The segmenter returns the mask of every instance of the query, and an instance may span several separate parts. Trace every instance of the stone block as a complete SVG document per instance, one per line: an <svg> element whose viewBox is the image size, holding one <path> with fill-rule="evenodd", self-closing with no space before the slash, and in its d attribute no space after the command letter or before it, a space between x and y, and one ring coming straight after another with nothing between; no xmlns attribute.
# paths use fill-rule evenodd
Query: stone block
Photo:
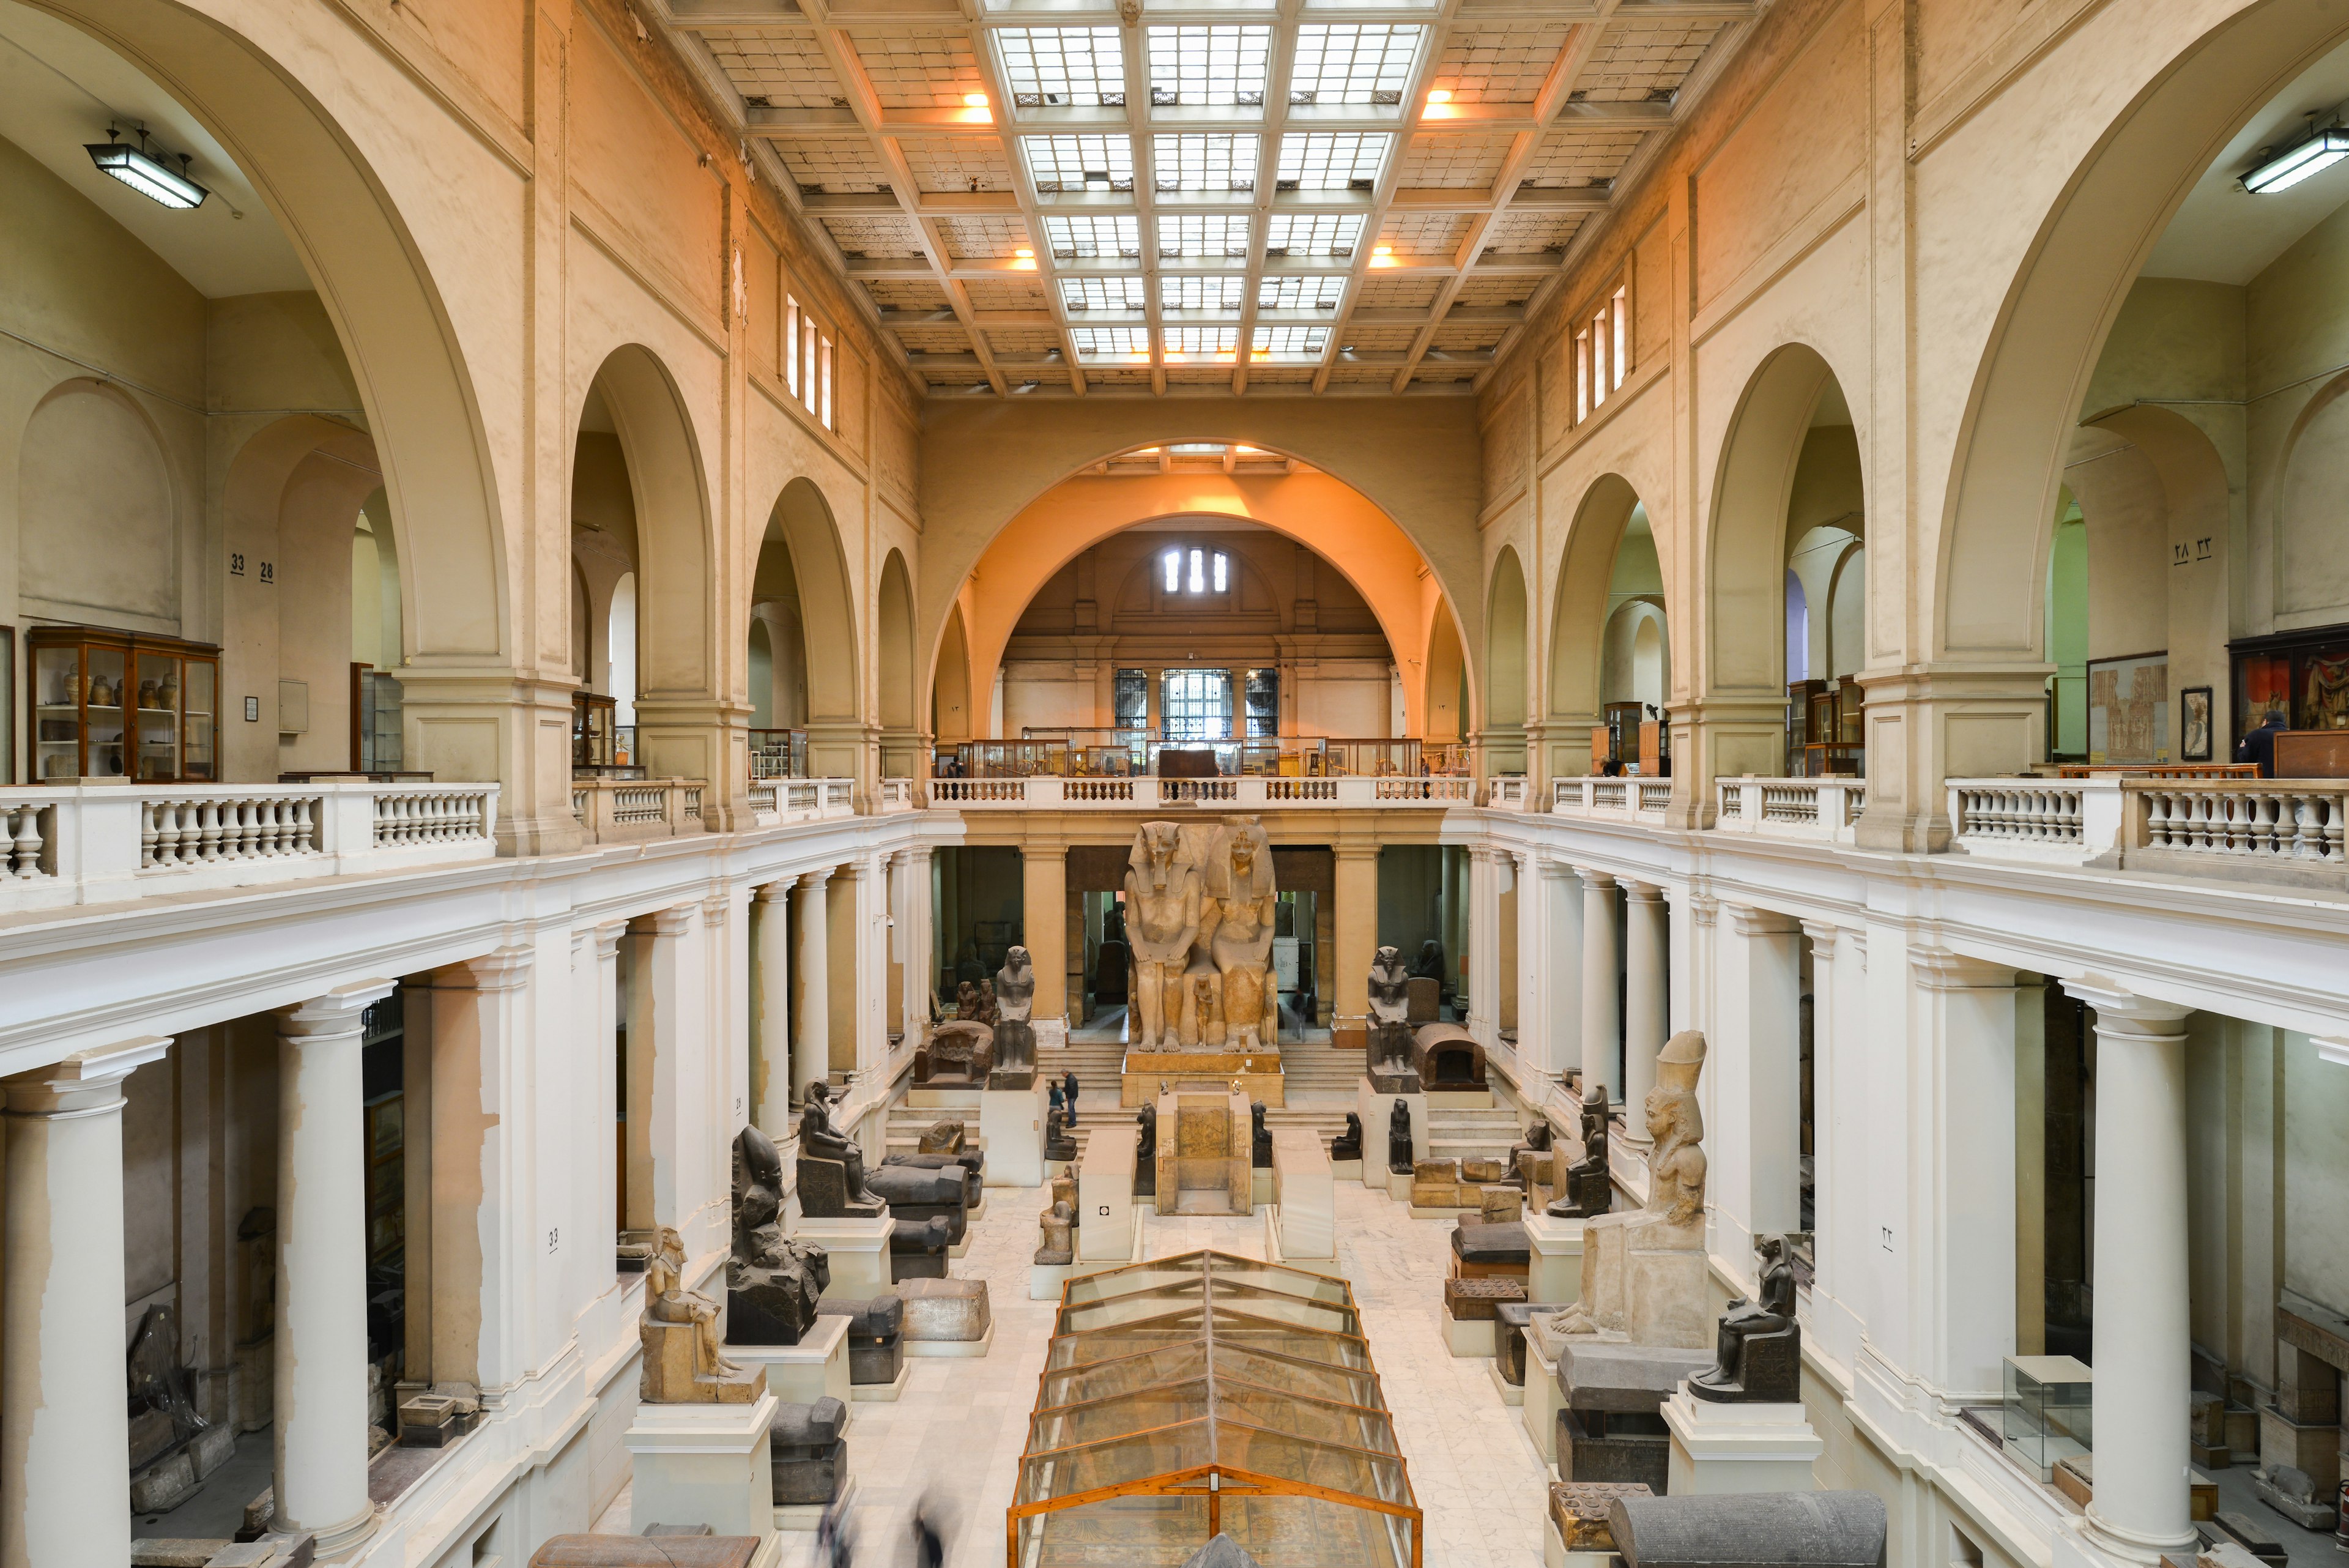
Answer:
<svg viewBox="0 0 2349 1568"><path fill-rule="evenodd" d="M895 1384L904 1370L903 1337L904 1308L902 1299L893 1293L866 1300L825 1301L819 1309L823 1314L843 1316L848 1320L847 1341L851 1386Z"/></svg>
<svg viewBox="0 0 2349 1568"><path fill-rule="evenodd" d="M1553 1481L1548 1487L1548 1515L1568 1552L1615 1552L1617 1549L1610 1524L1611 1505L1619 1498L1652 1496L1651 1489L1640 1483L1578 1482Z"/></svg>
<svg viewBox="0 0 2349 1568"><path fill-rule="evenodd" d="M1563 1404L1587 1410L1656 1414L1682 1381L1713 1366L1713 1353L1634 1344L1590 1335L1554 1335L1544 1342L1554 1350L1557 1369L1556 1378ZM1529 1332L1539 1332L1556 1321L1537 1316Z"/></svg>
<svg viewBox="0 0 2349 1568"><path fill-rule="evenodd" d="M896 1293L903 1303L903 1335L908 1341L975 1341L985 1337L991 1323L988 1288L985 1280L950 1279L919 1279L903 1282Z"/></svg>
<svg viewBox="0 0 2349 1568"><path fill-rule="evenodd" d="M647 1538L616 1534L574 1534L550 1537L529 1560L528 1568L751 1568L763 1542L759 1536L717 1536Z"/></svg>
<svg viewBox="0 0 2349 1568"><path fill-rule="evenodd" d="M924 1129L918 1138L917 1152L921 1154L957 1154L964 1150L966 1136L964 1123L941 1119Z"/></svg>
<svg viewBox="0 0 2349 1568"><path fill-rule="evenodd" d="M2271 1471L2288 1467L2303 1471L2324 1489L2336 1488L2342 1479L2339 1455L2342 1432L2337 1423L2308 1424L2293 1422L2271 1405L2261 1411L2260 1468Z"/></svg>
<svg viewBox="0 0 2349 1568"><path fill-rule="evenodd" d="M763 1392L755 1403L738 1405L641 1403L624 1439L631 1463L631 1527L640 1532L649 1525L691 1521L708 1525L714 1532L763 1541L774 1532L770 1431L779 1401Z"/></svg>
<svg viewBox="0 0 2349 1568"><path fill-rule="evenodd" d="M1825 1448L1799 1403L1742 1402L1719 1404L1695 1398L1684 1390L1666 1401L1661 1411L1672 1438L1668 1488L1672 1496L1809 1492L1816 1487L1812 1469Z"/></svg>
<svg viewBox="0 0 2349 1568"><path fill-rule="evenodd" d="M2310 1350L2280 1336L2277 1346L2278 1370L2274 1404L2291 1422L2305 1425L2336 1423L2341 1419L2340 1373L2334 1366ZM2280 1322L2289 1326L2302 1321L2297 1314L2280 1314Z"/></svg>
<svg viewBox="0 0 2349 1568"><path fill-rule="evenodd" d="M1495 1311L1495 1355L1497 1372L1506 1384L1522 1388L1526 1381L1526 1330L1534 1309L1531 1303L1520 1302L1505 1302L1496 1304Z"/></svg>
<svg viewBox="0 0 2349 1568"><path fill-rule="evenodd" d="M233 1543L226 1538L148 1538L133 1542L130 1561L131 1568L206 1568L213 1554Z"/></svg>
<svg viewBox="0 0 2349 1568"><path fill-rule="evenodd" d="M1458 1221L1450 1238L1454 1273L1464 1277L1500 1275L1525 1278L1530 1266L1531 1242L1525 1224L1516 1220L1496 1222L1464 1218Z"/></svg>
<svg viewBox="0 0 2349 1568"><path fill-rule="evenodd" d="M1497 1308L1502 1303L1522 1303L1526 1299L1524 1281L1506 1278L1454 1278L1444 1280L1443 1294L1446 1315L1455 1322L1495 1322Z"/></svg>
<svg viewBox="0 0 2349 1568"><path fill-rule="evenodd" d="M1557 1410L1556 1428L1557 1467L1561 1480L1639 1483L1661 1493L1668 1485L1671 1461L1671 1434L1660 1415L1578 1408L1568 1406Z"/></svg>
<svg viewBox="0 0 2349 1568"><path fill-rule="evenodd" d="M842 1400L828 1397L810 1404L781 1404L769 1428L772 1501L778 1507L829 1504L840 1494L848 1474L844 1433L848 1421L848 1407Z"/></svg>
<svg viewBox="0 0 2349 1568"><path fill-rule="evenodd" d="M1335 1179L1332 1165L1315 1133L1305 1127L1286 1127L1273 1132L1273 1171L1280 1248L1284 1257L1300 1260L1335 1260Z"/></svg>
<svg viewBox="0 0 2349 1568"><path fill-rule="evenodd" d="M129 1485L130 1510L135 1513L162 1513L176 1508L198 1490L201 1482L195 1472L194 1457L190 1449L183 1447L171 1453L131 1478Z"/></svg>
<svg viewBox="0 0 2349 1568"><path fill-rule="evenodd" d="M1884 1501L1871 1493L1854 1490L1744 1497L1662 1495L1619 1497L1609 1506L1609 1531L1627 1568L1873 1568L1884 1562L1889 1520Z"/></svg>
<svg viewBox="0 0 2349 1568"><path fill-rule="evenodd" d="M2337 1508L2333 1497L2324 1494L2306 1472L2289 1466L2256 1470L2252 1478L2254 1490L2261 1500L2303 1529L2330 1531L2337 1527Z"/></svg>

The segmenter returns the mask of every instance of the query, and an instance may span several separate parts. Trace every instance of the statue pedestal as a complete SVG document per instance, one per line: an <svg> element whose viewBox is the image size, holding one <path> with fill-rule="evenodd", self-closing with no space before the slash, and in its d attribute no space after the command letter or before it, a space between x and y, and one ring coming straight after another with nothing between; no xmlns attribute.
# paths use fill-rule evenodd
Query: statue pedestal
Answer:
<svg viewBox="0 0 2349 1568"><path fill-rule="evenodd" d="M851 1380L847 1354L848 1317L821 1313L796 1345L723 1345L724 1356L746 1369L764 1368L769 1392L785 1404L811 1404L825 1396L849 1402Z"/></svg>
<svg viewBox="0 0 2349 1568"><path fill-rule="evenodd" d="M1389 1169L1389 1134L1392 1103L1397 1098L1404 1099L1410 1109L1414 1162L1428 1158L1428 1098L1425 1093L1396 1095L1379 1092L1367 1073L1358 1080L1357 1110L1364 1134L1361 1174L1364 1185L1375 1190L1392 1191ZM1402 1200L1408 1202L1410 1174L1402 1173Z"/></svg>
<svg viewBox="0 0 2349 1568"><path fill-rule="evenodd" d="M1557 1375L1557 1361L1546 1354L1540 1336L1530 1329L1526 1332L1526 1360L1521 1414L1524 1425L1538 1454L1546 1463L1556 1463L1556 1417L1564 1401Z"/></svg>
<svg viewBox="0 0 2349 1568"><path fill-rule="evenodd" d="M1663 1403L1661 1413L1671 1432L1669 1490L1672 1496L1816 1490L1818 1485L1812 1469L1824 1447L1799 1403L1715 1403L1695 1399L1684 1386Z"/></svg>
<svg viewBox="0 0 2349 1568"><path fill-rule="evenodd" d="M793 1237L825 1248L829 1259L831 1282L822 1293L822 1300L863 1300L890 1293L894 1281L889 1252L889 1239L897 1225L894 1216L878 1219L801 1219L793 1231Z"/></svg>
<svg viewBox="0 0 2349 1568"><path fill-rule="evenodd" d="M1050 1089L1040 1075L1025 1089L989 1089L979 1092L978 1132L987 1158L983 1177L986 1186L1036 1188L1045 1183L1044 1127Z"/></svg>
<svg viewBox="0 0 2349 1568"><path fill-rule="evenodd" d="M1130 1110L1156 1102L1162 1080L1171 1088L1212 1085L1227 1090L1236 1079L1247 1099L1263 1101L1268 1107L1285 1106L1285 1075L1278 1049L1274 1045L1242 1053L1128 1051L1124 1057L1121 1081L1121 1105Z"/></svg>
<svg viewBox="0 0 2349 1568"><path fill-rule="evenodd" d="M1579 1298L1585 1220L1554 1218L1533 1210L1523 1220L1529 1244L1528 1300L1542 1306L1574 1304Z"/></svg>
<svg viewBox="0 0 2349 1568"><path fill-rule="evenodd" d="M1139 1260L1133 1186L1140 1128L1131 1121L1118 1121L1097 1128L1089 1135L1084 1160L1079 1166L1074 1257L1079 1263L1128 1262Z"/></svg>
<svg viewBox="0 0 2349 1568"><path fill-rule="evenodd" d="M632 1460L631 1531L639 1534L650 1524L709 1524L717 1534L758 1537L762 1543L760 1562L772 1561L776 1533L769 1430L780 1402L771 1392L748 1404L641 1404L624 1440Z"/></svg>

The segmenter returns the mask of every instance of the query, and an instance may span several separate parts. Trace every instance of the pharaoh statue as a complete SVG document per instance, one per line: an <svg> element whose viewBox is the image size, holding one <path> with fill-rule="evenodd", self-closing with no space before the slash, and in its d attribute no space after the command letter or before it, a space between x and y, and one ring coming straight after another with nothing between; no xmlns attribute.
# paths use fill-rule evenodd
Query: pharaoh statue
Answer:
<svg viewBox="0 0 2349 1568"><path fill-rule="evenodd" d="M980 1012L979 995L976 982L964 979L957 983L955 1018L961 1021L978 1021Z"/></svg>
<svg viewBox="0 0 2349 1568"><path fill-rule="evenodd" d="M1657 1081L1643 1105L1648 1129L1654 1141L1649 1156L1649 1197L1639 1210L1600 1214L1586 1221L1579 1302L1563 1314L1557 1325L1566 1333L1620 1333L1638 1343L1695 1349L1711 1342L1713 1323L1704 1250L1706 1158L1701 1145L1703 1127L1695 1091L1707 1052L1702 1033L1687 1030L1672 1037L1657 1059Z"/></svg>
<svg viewBox="0 0 2349 1568"><path fill-rule="evenodd" d="M1202 893L1200 873L1185 846L1180 824L1160 821L1144 823L1136 834L1124 882L1127 929L1134 970L1133 1002L1136 1028L1133 1038L1135 1050L1159 1051L1174 1049L1185 992L1183 980L1200 930Z"/></svg>
<svg viewBox="0 0 2349 1568"><path fill-rule="evenodd" d="M1262 1050L1273 1044L1276 997L1269 969L1277 911L1277 896L1270 845L1260 822L1251 817L1229 817L1212 841L1204 892L1212 904L1212 918L1203 909L1202 924L1211 929L1211 953L1222 979L1222 1004L1226 1052Z"/></svg>
<svg viewBox="0 0 2349 1568"><path fill-rule="evenodd" d="M820 1080L809 1085L799 1124L799 1190L802 1211L808 1218L885 1218L888 1206L867 1185L862 1147L838 1130L831 1118L829 1085Z"/></svg>
<svg viewBox="0 0 2349 1568"><path fill-rule="evenodd" d="M755 1403L765 1394L766 1376L763 1367L747 1370L724 1359L719 1351L717 1303L685 1286L686 1254L678 1231L661 1226L647 1264L640 1334L643 1348L639 1397L647 1403Z"/></svg>
<svg viewBox="0 0 2349 1568"><path fill-rule="evenodd" d="M1607 1089L1595 1082L1587 1088L1581 1108L1582 1157L1568 1167L1556 1183L1559 1195L1545 1210L1549 1217L1587 1219L1609 1212L1612 1207L1612 1189L1609 1167Z"/></svg>
<svg viewBox="0 0 2349 1568"><path fill-rule="evenodd" d="M1036 977L1029 950L1022 945L1009 947L1004 966L994 981L997 1013L993 1027L993 1068L988 1085L1004 1088L1030 1086L1035 1067L1035 1045L1031 1022Z"/></svg>
<svg viewBox="0 0 2349 1568"><path fill-rule="evenodd" d="M780 1155L771 1140L755 1126L746 1126L734 1141L733 1246L727 1268L728 1332L734 1343L744 1345L796 1345L813 1323L818 1300L830 1280L827 1253L821 1248L788 1239L782 1235L783 1179Z"/></svg>
<svg viewBox="0 0 2349 1568"><path fill-rule="evenodd" d="M1764 1259L1757 1298L1733 1297L1717 1322L1716 1366L1688 1380L1689 1393L1697 1399L1720 1403L1795 1403L1800 1399L1800 1332L1795 1314L1795 1279L1784 1236L1772 1236L1758 1243Z"/></svg>
<svg viewBox="0 0 2349 1568"><path fill-rule="evenodd" d="M1368 1067L1374 1087L1382 1092L1415 1092L1420 1088L1413 1065L1413 1033L1409 1023L1409 974L1399 949L1390 944L1378 949L1369 975Z"/></svg>
<svg viewBox="0 0 2349 1568"><path fill-rule="evenodd" d="M1394 1101L1390 1119L1388 1168L1392 1174L1410 1173L1414 1168L1414 1158L1411 1108L1408 1100L1399 1097Z"/></svg>

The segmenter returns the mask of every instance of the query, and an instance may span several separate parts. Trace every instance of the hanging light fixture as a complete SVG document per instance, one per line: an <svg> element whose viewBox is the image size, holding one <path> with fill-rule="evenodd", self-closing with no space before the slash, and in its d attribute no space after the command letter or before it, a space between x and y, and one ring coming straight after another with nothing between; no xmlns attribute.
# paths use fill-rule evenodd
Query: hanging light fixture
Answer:
<svg viewBox="0 0 2349 1568"><path fill-rule="evenodd" d="M2245 191L2257 194L2277 193L2285 191L2349 155L2349 130L2337 124L2319 131L2315 127L2315 114L2309 115L2309 134L2302 140L2282 151L2264 150L2261 162L2240 177Z"/></svg>
<svg viewBox="0 0 2349 1568"><path fill-rule="evenodd" d="M97 169L160 204L177 210L192 210L202 205L210 192L187 176L186 171L191 160L182 154L180 171L171 170L165 159L149 151L144 129L137 130L140 144L135 148L119 142L119 129L109 124L108 144L84 144Z"/></svg>

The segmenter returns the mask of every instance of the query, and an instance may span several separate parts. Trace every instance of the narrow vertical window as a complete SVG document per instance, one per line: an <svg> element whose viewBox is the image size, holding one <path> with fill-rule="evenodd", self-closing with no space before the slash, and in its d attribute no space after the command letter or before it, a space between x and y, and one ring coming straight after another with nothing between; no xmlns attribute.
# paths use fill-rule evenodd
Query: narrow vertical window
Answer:
<svg viewBox="0 0 2349 1568"><path fill-rule="evenodd" d="M1611 374L1613 385L1619 388L1624 379L1629 359L1629 329L1627 286L1619 285L1611 299L1609 311L1612 332Z"/></svg>
<svg viewBox="0 0 2349 1568"><path fill-rule="evenodd" d="M1214 590L1218 593L1227 592L1227 557L1223 552L1216 552L1213 556L1212 578Z"/></svg>
<svg viewBox="0 0 2349 1568"><path fill-rule="evenodd" d="M795 297L787 295L785 319L783 356L787 388L795 397L800 392L799 349L801 327L801 312Z"/></svg>
<svg viewBox="0 0 2349 1568"><path fill-rule="evenodd" d="M1196 593L1204 591L1204 552L1195 547L1189 553L1189 579L1188 587L1190 592Z"/></svg>
<svg viewBox="0 0 2349 1568"><path fill-rule="evenodd" d="M1177 549L1168 549L1163 556L1164 591L1171 593L1179 591L1181 577L1181 552Z"/></svg>
<svg viewBox="0 0 2349 1568"><path fill-rule="evenodd" d="M828 429L835 428L833 390L834 374L834 345L828 337L822 340L822 381L821 406L818 411L820 421Z"/></svg>
<svg viewBox="0 0 2349 1568"><path fill-rule="evenodd" d="M1589 387L1590 383L1590 336L1586 332L1578 335L1575 343L1574 385L1575 421L1578 424L1587 418L1590 410Z"/></svg>
<svg viewBox="0 0 2349 1568"><path fill-rule="evenodd" d="M1591 404L1594 409L1604 404L1609 389L1608 368L1608 323L1606 312L1602 311L1593 317L1588 335L1592 344Z"/></svg>

